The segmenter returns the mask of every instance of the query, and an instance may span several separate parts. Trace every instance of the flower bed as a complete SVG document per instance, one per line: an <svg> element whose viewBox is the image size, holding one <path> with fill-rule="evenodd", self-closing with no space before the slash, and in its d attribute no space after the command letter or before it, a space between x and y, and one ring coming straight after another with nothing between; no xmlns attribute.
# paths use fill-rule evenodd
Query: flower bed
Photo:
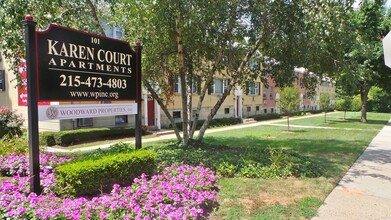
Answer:
<svg viewBox="0 0 391 220"><path fill-rule="evenodd" d="M63 199L54 195L51 191L55 184L53 169L49 169L51 165L60 164L66 160L50 155L43 155L41 161L41 184L43 188L43 194L38 196L33 193L28 194L29 179L26 156L21 155L13 155L1 160L1 171L13 175L12 179L3 181L0 185L0 218L5 219L108 219L198 219L206 218L207 213L216 203L216 189L215 185L218 178L210 169L202 166L174 165L164 168L160 167L160 171L149 178L144 174L135 179L132 186L122 187L116 184L110 194L100 196L87 199L82 197L72 199L68 198ZM15 162L10 161L12 157Z"/></svg>

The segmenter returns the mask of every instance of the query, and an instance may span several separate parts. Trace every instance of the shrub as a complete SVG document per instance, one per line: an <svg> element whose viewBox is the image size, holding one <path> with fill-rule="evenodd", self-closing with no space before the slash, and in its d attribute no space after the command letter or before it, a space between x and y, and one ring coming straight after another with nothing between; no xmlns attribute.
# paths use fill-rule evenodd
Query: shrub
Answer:
<svg viewBox="0 0 391 220"><path fill-rule="evenodd" d="M23 133L22 129L23 121L24 121L21 116L16 114L16 111L12 111L6 107L0 107L0 138L1 138L6 135L11 137L15 136L19 136Z"/></svg>
<svg viewBox="0 0 391 220"><path fill-rule="evenodd" d="M39 135L39 144L42 146L54 146L56 144L54 136L55 136L55 132L46 131L44 132L40 132Z"/></svg>
<svg viewBox="0 0 391 220"><path fill-rule="evenodd" d="M27 154L28 152L28 140L26 135L22 135L24 136L15 136L11 138L10 138L7 136L0 138L0 156L9 155L13 153L22 154Z"/></svg>
<svg viewBox="0 0 391 220"><path fill-rule="evenodd" d="M156 159L156 155L150 151L143 150L133 151L135 152L112 154L108 155L87 157L57 167L56 175L58 180L57 183L57 189L67 189L70 194L69 196L93 194L96 194L100 192L110 192L112 185L115 184L126 185L131 183L132 179L144 173L150 175L154 173L157 166Z"/></svg>
<svg viewBox="0 0 391 220"><path fill-rule="evenodd" d="M318 114L323 112L323 110L309 110L308 112L312 114Z"/></svg>
<svg viewBox="0 0 391 220"><path fill-rule="evenodd" d="M221 176L226 177L234 177L237 172L237 166L233 164L224 161L219 164L218 164L216 172Z"/></svg>
<svg viewBox="0 0 391 220"><path fill-rule="evenodd" d="M208 127L219 127L223 126L239 124L241 123L241 119L239 118L218 118L214 119L210 122ZM206 121L204 120L198 120L196 129L200 129L203 124ZM181 122L177 123L176 124L176 125L180 131L181 130L183 129L183 123ZM171 124L169 127L172 128ZM191 124L193 123L192 121Z"/></svg>
<svg viewBox="0 0 391 220"><path fill-rule="evenodd" d="M269 114L262 114L251 116L255 119L253 120L259 121L268 120L275 119L279 119L281 116L277 113L271 113Z"/></svg>
<svg viewBox="0 0 391 220"><path fill-rule="evenodd" d="M360 95L355 95L357 96L354 96L351 106L351 111L361 111L362 105Z"/></svg>
<svg viewBox="0 0 391 220"><path fill-rule="evenodd" d="M208 144L200 142L190 141L190 144L185 146L172 143L153 148L157 155L157 161L167 166L174 164L185 164L194 165L202 163L207 167L209 167L216 171L221 176L228 177L238 176L256 178L285 178L289 176L317 177L323 175L323 168L317 163L305 156L281 149L250 147L233 147L229 146Z"/></svg>
<svg viewBox="0 0 391 220"><path fill-rule="evenodd" d="M131 137L135 135L135 129L128 127L115 127L111 128L89 128L73 130L68 130L56 132L40 132L40 145L48 146L52 146L56 144L63 146L67 146L85 141L95 140L102 138L125 137Z"/></svg>

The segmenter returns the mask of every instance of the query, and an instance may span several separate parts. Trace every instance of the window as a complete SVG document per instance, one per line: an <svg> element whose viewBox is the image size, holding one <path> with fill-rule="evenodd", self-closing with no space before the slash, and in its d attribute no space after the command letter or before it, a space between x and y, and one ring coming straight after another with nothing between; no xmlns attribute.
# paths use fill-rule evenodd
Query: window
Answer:
<svg viewBox="0 0 391 220"><path fill-rule="evenodd" d="M271 113L275 112L274 111L274 108L271 108Z"/></svg>
<svg viewBox="0 0 391 220"><path fill-rule="evenodd" d="M247 112L251 112L251 106L248 106L247 108Z"/></svg>
<svg viewBox="0 0 391 220"><path fill-rule="evenodd" d="M81 119L77 119L77 126L80 127L92 127L93 125L93 118L79 118Z"/></svg>
<svg viewBox="0 0 391 220"><path fill-rule="evenodd" d="M259 93L259 83L255 82L248 82L247 85L248 93L246 94L251 95L258 95Z"/></svg>
<svg viewBox="0 0 391 220"><path fill-rule="evenodd" d="M173 88L175 93L179 93L180 94L182 90L181 85L181 81L179 77L177 77L174 82ZM197 92L197 84L194 82L198 80L198 78L196 77L193 78L192 87L192 92L195 93Z"/></svg>
<svg viewBox="0 0 391 220"><path fill-rule="evenodd" d="M128 123L128 119L127 115L118 115L120 116L115 116L115 124L117 125L122 124L126 124Z"/></svg>
<svg viewBox="0 0 391 220"><path fill-rule="evenodd" d="M270 87L270 92L269 99L272 100L273 100L273 87Z"/></svg>
<svg viewBox="0 0 391 220"><path fill-rule="evenodd" d="M260 111L260 106L256 106L256 111Z"/></svg>
<svg viewBox="0 0 391 220"><path fill-rule="evenodd" d="M174 92L177 93L181 93L181 84L180 79L181 78L177 77L174 83L174 87L173 85L174 89Z"/></svg>
<svg viewBox="0 0 391 220"><path fill-rule="evenodd" d="M226 89L226 84L227 84L226 80L222 79L214 79L214 81L212 89L212 94L222 94Z"/></svg>
<svg viewBox="0 0 391 220"><path fill-rule="evenodd" d="M230 112L230 108L225 108L224 111L225 114L229 114Z"/></svg>
<svg viewBox="0 0 391 220"><path fill-rule="evenodd" d="M181 118L181 112L179 111L173 111L173 118Z"/></svg>
<svg viewBox="0 0 391 220"><path fill-rule="evenodd" d="M263 96L263 103L265 104L267 101L267 94L265 90L264 89Z"/></svg>
<svg viewBox="0 0 391 220"><path fill-rule="evenodd" d="M265 113L267 113L267 109L265 107L264 112Z"/></svg>

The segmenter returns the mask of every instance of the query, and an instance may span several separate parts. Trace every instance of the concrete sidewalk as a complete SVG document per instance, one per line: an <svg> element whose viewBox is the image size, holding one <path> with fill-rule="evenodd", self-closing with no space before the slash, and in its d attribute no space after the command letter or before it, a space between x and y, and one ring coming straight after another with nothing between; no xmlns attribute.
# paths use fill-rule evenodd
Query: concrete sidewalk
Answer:
<svg viewBox="0 0 391 220"><path fill-rule="evenodd" d="M391 219L391 119L388 124L384 127L372 141L364 152L349 170L336 187L326 199L324 204L318 209L319 215L312 220L340 220L371 219Z"/></svg>

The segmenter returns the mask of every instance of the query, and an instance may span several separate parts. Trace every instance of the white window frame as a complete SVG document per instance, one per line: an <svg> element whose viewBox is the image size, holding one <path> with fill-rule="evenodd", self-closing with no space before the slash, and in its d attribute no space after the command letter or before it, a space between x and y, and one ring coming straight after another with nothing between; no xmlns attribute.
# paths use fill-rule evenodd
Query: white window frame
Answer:
<svg viewBox="0 0 391 220"><path fill-rule="evenodd" d="M213 85L212 90L213 88L212 94L223 94L225 92L227 85L227 80L219 78L214 78L213 83ZM216 91L216 83L217 81L221 82L221 91Z"/></svg>
<svg viewBox="0 0 391 220"><path fill-rule="evenodd" d="M248 85L249 89L248 87L248 94L246 95L259 95L259 83L257 82L249 82Z"/></svg>

